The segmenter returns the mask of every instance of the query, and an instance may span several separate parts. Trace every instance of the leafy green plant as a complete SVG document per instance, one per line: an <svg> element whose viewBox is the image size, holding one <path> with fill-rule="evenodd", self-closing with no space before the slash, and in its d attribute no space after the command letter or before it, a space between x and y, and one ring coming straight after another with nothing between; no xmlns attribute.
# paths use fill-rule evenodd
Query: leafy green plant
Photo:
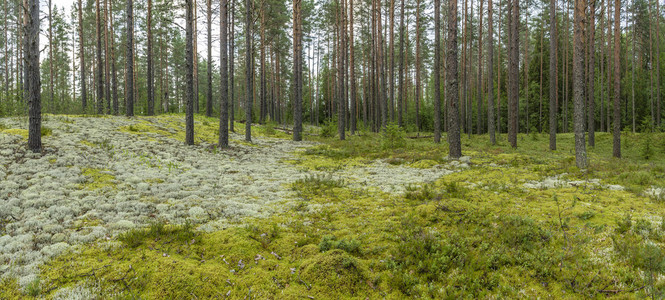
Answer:
<svg viewBox="0 0 665 300"><path fill-rule="evenodd" d="M631 229L632 225L632 217L630 214L626 214L622 219L617 220L617 225L616 229L615 229L617 233L623 234L627 232Z"/></svg>
<svg viewBox="0 0 665 300"><path fill-rule="evenodd" d="M47 136L48 136L52 135L53 131L51 128L45 126L41 126L40 132L42 137Z"/></svg>
<svg viewBox="0 0 665 300"><path fill-rule="evenodd" d="M352 239L348 239L337 240L336 236L329 235L325 235L321 240L319 244L319 251L323 252L334 249L338 249L343 250L348 253L354 255L361 255L361 244L358 240Z"/></svg>
<svg viewBox="0 0 665 300"><path fill-rule="evenodd" d="M155 240L161 240L174 241L182 243L191 243L196 242L197 233L195 232L192 224L189 221L182 225L167 225L162 222L157 222L150 225L146 228L134 229L121 234L118 236L118 240L122 242L131 248L136 248L148 239Z"/></svg>
<svg viewBox="0 0 665 300"><path fill-rule="evenodd" d="M381 145L383 149L394 149L401 148L405 147L406 143L406 135L403 129L399 126L395 124L388 124L384 129L381 136Z"/></svg>
<svg viewBox="0 0 665 300"><path fill-rule="evenodd" d="M330 138L336 136L337 132L337 122L334 122L330 120L326 120L321 128L320 136L326 138Z"/></svg>

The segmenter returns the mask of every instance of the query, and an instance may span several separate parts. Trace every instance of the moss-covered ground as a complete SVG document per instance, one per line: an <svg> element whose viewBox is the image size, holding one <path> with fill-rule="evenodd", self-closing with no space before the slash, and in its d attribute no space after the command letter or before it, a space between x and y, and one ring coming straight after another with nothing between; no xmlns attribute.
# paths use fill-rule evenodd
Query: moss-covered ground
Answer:
<svg viewBox="0 0 665 300"><path fill-rule="evenodd" d="M490 145L487 136L463 137L463 153L470 159L460 163L447 160L447 144L437 145L424 138L387 137L363 132L344 141L308 134L304 138L321 143L283 163L299 166L313 173L283 188L292 190L294 198L281 204L280 212L267 217L239 219L221 231L205 232L196 230L197 224L166 224L157 222L147 227L129 231L114 238L76 247L44 264L34 287L20 289L14 280L0 281L0 298L54 297L83 288L94 296L136 299L296 299L511 298L662 298L665 294L665 203L652 190L665 187L665 134L624 134L623 160L611 158L611 134L597 133L596 148L589 148L590 168L582 171L575 167L572 134L559 134L557 151L548 151L548 136L539 134L519 135L519 148L511 149L500 135L498 145ZM407 186L405 193L388 193L375 187L352 185L339 174L346 169L363 166L376 160L418 169L445 168L455 172L426 182ZM184 138L183 127L176 121L167 128L156 128L147 121L120 130L146 136L155 132L175 138ZM114 182L100 170L83 170L90 181L81 187L90 189L103 188ZM200 136L202 142L215 143L214 121L203 118L196 121L212 128ZM289 138L288 134L260 125L257 134Z"/></svg>

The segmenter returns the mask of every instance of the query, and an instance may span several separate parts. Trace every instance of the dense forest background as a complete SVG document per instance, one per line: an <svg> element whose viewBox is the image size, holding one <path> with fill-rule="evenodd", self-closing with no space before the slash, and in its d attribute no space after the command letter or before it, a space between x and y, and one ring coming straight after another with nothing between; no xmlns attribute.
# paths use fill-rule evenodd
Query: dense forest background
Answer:
<svg viewBox="0 0 665 300"><path fill-rule="evenodd" d="M498 133L508 133L510 125L509 77L518 82L518 101L515 118L519 132L546 132L549 127L550 101L554 102L557 132L570 132L573 128L574 46L575 3L571 1L520 1L515 10L511 9L516 1L504 0L491 3L481 0L458 1L457 19L459 31L455 38L448 33L449 1L395 0L318 1L301 0L303 64L302 109L304 123L317 124L338 120L340 112L345 115L347 129L365 128L377 131L387 123L396 122L408 131L435 131L435 76L440 76L441 117L446 118L448 109L446 94L446 44L452 37L457 39L460 126L463 133L485 133L494 125ZM74 0L69 11L41 0L41 99L44 113L89 114L125 114L127 92L131 89L136 99L132 106L138 115L184 112L186 95L186 46L184 1L143 0L133 2L133 78L127 79L127 2L112 0ZM594 130L609 131L613 122L612 98L617 94L620 100L620 128L635 131L651 130L661 124L662 68L661 13L658 1L637 0L613 2L609 1L583 1L583 18L585 107ZM244 120L246 93L252 93L252 118L257 122L292 123L294 98L293 3L273 0L249 1L231 0L228 5L229 96L231 120ZM194 112L218 116L220 105L220 2L194 1ZM10 116L28 114L24 99L24 13L22 0L3 0L0 43L0 115ZM517 70L511 70L511 43L517 41ZM435 5L442 5L439 31L435 26ZM245 28L247 10L254 30L247 36ZM516 35L510 25L513 11L517 12ZM434 67L436 48L440 51L439 68ZM251 74L254 83L248 88L246 74ZM556 68L552 74L550 59L554 54ZM249 58L254 68L246 73ZM435 45L437 33L440 37L440 48ZM245 56L247 45L251 45L250 56ZM614 81L620 79L620 89L616 90ZM346 104L344 110L338 109L340 101ZM495 104L489 107L489 94ZM613 42L618 33L619 45ZM445 132L447 122L440 125ZM615 20L620 28L614 31Z"/></svg>

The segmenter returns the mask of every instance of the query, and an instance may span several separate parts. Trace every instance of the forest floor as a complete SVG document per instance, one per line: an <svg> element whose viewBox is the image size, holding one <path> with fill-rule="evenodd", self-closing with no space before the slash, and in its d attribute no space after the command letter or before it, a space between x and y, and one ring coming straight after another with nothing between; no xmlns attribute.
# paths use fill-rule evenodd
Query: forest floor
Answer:
<svg viewBox="0 0 665 300"><path fill-rule="evenodd" d="M196 146L184 146L184 116L126 117L44 116L44 153L35 155L26 151L26 118L0 118L0 299L30 298L66 299L113 298L127 299L274 298L280 299L381 298L592 298L610 296L621 298L663 297L665 287L665 134L623 134L623 160L611 158L611 134L597 133L596 148L589 148L590 168L582 171L575 167L572 134L558 135L559 151L548 151L548 135L535 133L519 136L519 149L511 149L500 135L498 146L490 145L487 136L463 136L463 159L454 162L447 159L447 144L436 145L428 138L408 138L393 126L385 135L362 133L342 141L323 136L335 129L306 127L305 142L294 143L288 134L271 124L253 127L253 143L244 142L243 135L231 133L231 149L216 150L218 120L196 116ZM236 132L244 133L244 125L236 122Z"/></svg>

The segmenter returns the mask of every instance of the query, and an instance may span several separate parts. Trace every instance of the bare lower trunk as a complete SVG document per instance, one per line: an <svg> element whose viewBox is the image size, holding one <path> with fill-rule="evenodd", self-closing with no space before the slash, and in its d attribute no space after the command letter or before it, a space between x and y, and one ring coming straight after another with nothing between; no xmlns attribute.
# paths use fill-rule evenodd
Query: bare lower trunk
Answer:
<svg viewBox="0 0 665 300"><path fill-rule="evenodd" d="M446 95L449 115L448 120L448 132L449 154L450 158L456 159L461 157L461 142L458 103L459 105L458 82L458 76L457 59L458 55L457 40L457 0L448 0L448 30L447 49L446 62L447 80Z"/></svg>
<svg viewBox="0 0 665 300"><path fill-rule="evenodd" d="M585 83L584 44L583 37L586 0L575 0L574 24L575 22L574 31L573 77L574 82L573 86L574 92L574 127L576 164L578 168L583 169L587 168L587 160L585 136L584 92Z"/></svg>
<svg viewBox="0 0 665 300"><path fill-rule="evenodd" d="M29 113L29 126L28 147L30 151L37 153L41 152L42 148L41 133L41 91L39 50L40 12L39 0L30 0L27 15L24 32L26 34L24 42L26 73L26 84L24 88L27 98Z"/></svg>
<svg viewBox="0 0 665 300"><path fill-rule="evenodd" d="M228 114L228 83L228 50L227 46L228 32L228 20L227 16L229 7L228 0L221 0L220 3L220 99L220 112L219 135L219 148L228 148L229 144L228 129L229 129ZM211 49L211 10L209 9L208 27L209 29L209 62L213 61L210 53ZM207 107L212 115L212 99L211 82L209 80L208 102ZM209 71L208 76L211 81L212 80L211 71ZM208 0L208 5L210 5L211 0ZM211 69L209 64L209 70Z"/></svg>

